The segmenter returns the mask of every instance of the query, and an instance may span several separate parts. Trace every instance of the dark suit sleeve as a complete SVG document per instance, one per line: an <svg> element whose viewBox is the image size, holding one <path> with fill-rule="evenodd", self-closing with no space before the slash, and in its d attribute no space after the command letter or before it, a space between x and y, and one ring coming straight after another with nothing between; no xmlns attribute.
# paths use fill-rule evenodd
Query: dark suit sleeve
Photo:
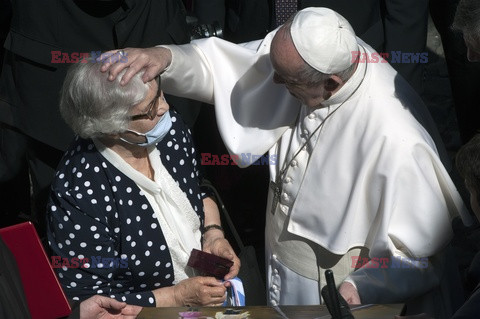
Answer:
<svg viewBox="0 0 480 319"><path fill-rule="evenodd" d="M480 305L480 286L477 286L476 290L474 292L471 296L464 304L454 315L451 319L471 319L478 318L479 311Z"/></svg>
<svg viewBox="0 0 480 319"><path fill-rule="evenodd" d="M393 51L398 51L409 54L424 53L426 44L428 20L428 0L385 0L384 25L384 30L385 44L384 51L390 53ZM415 89L420 94L422 90L422 82L423 64L420 62L409 62L407 63L392 63L392 65Z"/></svg>
<svg viewBox="0 0 480 319"><path fill-rule="evenodd" d="M193 12L198 19L199 23L203 23L210 24L216 21L224 28L225 23L226 3L225 5L226 0L195 0L193 3Z"/></svg>

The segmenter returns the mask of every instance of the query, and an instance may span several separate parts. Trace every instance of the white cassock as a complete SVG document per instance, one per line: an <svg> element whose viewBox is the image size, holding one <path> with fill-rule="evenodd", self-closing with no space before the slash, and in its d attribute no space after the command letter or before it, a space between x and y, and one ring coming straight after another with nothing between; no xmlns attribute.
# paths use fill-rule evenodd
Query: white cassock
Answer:
<svg viewBox="0 0 480 319"><path fill-rule="evenodd" d="M266 233L267 299L270 304L320 304L319 287L324 286L323 269L333 269L337 285L345 279L356 284L363 303L394 303L420 296L439 286L448 265L430 257L428 267L416 263L410 268L361 268L353 273L352 258L360 256L395 258L399 259L443 256L452 234L450 223L452 218L459 214L468 219L466 209L440 158L434 141L412 113L428 128L432 123L421 100L388 63L360 63L351 79L319 109L309 109L289 94L285 87L272 82L273 71L269 58L270 43L274 32L261 41L238 45L214 38L200 40L184 46L164 46L172 49L172 63L162 76L162 85L165 92L214 104L220 133L230 153L240 156L269 154L271 183L284 170L279 204L272 209L274 193L269 192ZM449 314L448 306L436 305L439 312L432 315ZM373 49L359 40L361 51L371 54ZM329 117L315 133L327 116Z"/></svg>

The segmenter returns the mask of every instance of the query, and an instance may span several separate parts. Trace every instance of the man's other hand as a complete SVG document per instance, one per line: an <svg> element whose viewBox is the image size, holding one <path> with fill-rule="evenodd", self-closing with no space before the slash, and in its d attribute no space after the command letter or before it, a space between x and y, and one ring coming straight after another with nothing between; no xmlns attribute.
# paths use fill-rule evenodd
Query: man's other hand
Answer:
<svg viewBox="0 0 480 319"><path fill-rule="evenodd" d="M349 305L357 305L361 304L360 296L359 295L357 290L354 285L349 282L343 282L339 288L339 292Z"/></svg>

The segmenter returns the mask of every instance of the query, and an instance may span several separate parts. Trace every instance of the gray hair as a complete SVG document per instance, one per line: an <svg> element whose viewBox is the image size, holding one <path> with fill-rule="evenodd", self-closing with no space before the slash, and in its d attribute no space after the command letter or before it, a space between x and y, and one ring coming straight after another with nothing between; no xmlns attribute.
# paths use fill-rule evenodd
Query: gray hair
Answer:
<svg viewBox="0 0 480 319"><path fill-rule="evenodd" d="M453 29L456 30L461 31L467 39L475 40L476 41L480 40L480 1L476 0L461 0L458 5L457 8L452 26Z"/></svg>
<svg viewBox="0 0 480 319"><path fill-rule="evenodd" d="M300 71L298 75L301 82L306 83L313 86L318 85L329 79L333 75L338 76L345 83L354 73L356 68L356 64L354 63L346 69L340 72L333 74L327 74L319 71L311 66L304 60L304 64ZM293 20L295 15L292 15L287 21L284 25L288 32L285 32L290 41L293 41L291 35L290 31Z"/></svg>
<svg viewBox="0 0 480 319"><path fill-rule="evenodd" d="M319 71L315 69L305 62L304 66L301 69L299 73L299 77L301 81L310 85L315 85L320 84L330 78L330 76L335 75L339 77L345 83L354 73L356 68L356 64L353 64L349 67L343 71L333 74L326 74Z"/></svg>
<svg viewBox="0 0 480 319"><path fill-rule="evenodd" d="M141 78L142 74L138 73L124 86L120 86L120 79L128 68L122 71L113 82L108 80L108 72L104 73L100 71L102 63L90 58L72 65L67 72L60 94L60 112L63 118L76 134L83 138L90 138L122 132L127 129L130 119L129 112L130 108L144 100L148 93L149 85L144 83Z"/></svg>

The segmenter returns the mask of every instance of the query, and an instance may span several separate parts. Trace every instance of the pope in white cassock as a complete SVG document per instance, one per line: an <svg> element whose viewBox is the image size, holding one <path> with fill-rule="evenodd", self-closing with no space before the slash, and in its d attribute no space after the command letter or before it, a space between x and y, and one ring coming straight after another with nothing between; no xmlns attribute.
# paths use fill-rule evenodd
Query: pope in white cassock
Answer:
<svg viewBox="0 0 480 319"><path fill-rule="evenodd" d="M284 304L303 305L320 303L319 288L325 285L324 269L332 269L343 296L351 303L391 303L408 302L409 313L427 312L437 318L448 316L453 310L440 286L445 286L448 279L455 279L449 272L450 263L446 261L447 247L452 235L450 220L459 214L466 219L466 209L439 156L443 146L432 139L438 136L422 101L389 64L374 58L378 53L355 36L353 29L345 19L330 9L308 8L297 13L293 19L261 41L238 45L214 38L204 39L180 46L163 46L145 50L127 48L128 62L104 66L114 77L122 68L131 67L124 79L144 67L148 68L143 78L152 77L167 67L162 76L162 85L165 92L195 99L214 104L220 133L229 151L241 158L268 153L274 165L270 165L270 188L267 211L266 228L267 299L270 305ZM375 258L373 262L363 265L363 257Z"/></svg>

